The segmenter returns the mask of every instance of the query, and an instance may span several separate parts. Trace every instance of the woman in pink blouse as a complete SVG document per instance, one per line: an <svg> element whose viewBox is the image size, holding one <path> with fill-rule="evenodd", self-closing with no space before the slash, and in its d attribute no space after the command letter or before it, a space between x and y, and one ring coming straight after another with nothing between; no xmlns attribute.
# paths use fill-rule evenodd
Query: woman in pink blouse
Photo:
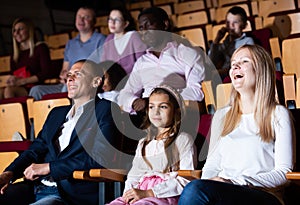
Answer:
<svg viewBox="0 0 300 205"><path fill-rule="evenodd" d="M103 52L102 56L101 61L110 60L114 61L118 63L123 67L127 74L131 73L133 66L135 62L140 56L144 54L147 47L142 41L139 34L136 30L136 25L134 20L130 14L129 11L123 8L117 8L111 10L108 20L108 25L110 33L107 37L104 44L103 48Z"/></svg>

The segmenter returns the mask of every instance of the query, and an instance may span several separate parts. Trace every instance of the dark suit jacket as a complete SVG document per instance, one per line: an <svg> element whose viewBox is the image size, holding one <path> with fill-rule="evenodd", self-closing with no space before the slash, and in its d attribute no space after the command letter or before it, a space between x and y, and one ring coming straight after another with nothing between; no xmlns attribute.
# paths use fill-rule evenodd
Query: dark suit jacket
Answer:
<svg viewBox="0 0 300 205"><path fill-rule="evenodd" d="M60 128L63 124L71 106L63 106L54 108L49 114L41 131L28 150L22 153L6 170L13 172L15 178L23 177L23 170L32 163L37 163L50 162L50 176L57 182L58 188L63 198L70 202L70 204L98 204L98 183L72 179L72 174L74 170L85 170L93 168L110 167L114 167L116 150L120 146L116 143L122 141L119 139L120 134L114 123L111 108L115 111L119 108L113 106L111 102L103 99L96 98L96 100L88 103L85 107L84 112L79 119L72 133L69 145L63 151L59 153L54 143L55 139Z"/></svg>

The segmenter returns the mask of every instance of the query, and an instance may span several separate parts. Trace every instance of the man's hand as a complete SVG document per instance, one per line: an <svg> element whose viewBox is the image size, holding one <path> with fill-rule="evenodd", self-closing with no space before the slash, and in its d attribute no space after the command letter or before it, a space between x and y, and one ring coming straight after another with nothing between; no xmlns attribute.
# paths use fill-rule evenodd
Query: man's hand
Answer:
<svg viewBox="0 0 300 205"><path fill-rule="evenodd" d="M123 196L122 195L124 201L127 203L131 204L141 199L148 197L153 197L154 195L153 191L151 189L147 190L133 189L129 189L131 190L126 191Z"/></svg>
<svg viewBox="0 0 300 205"><path fill-rule="evenodd" d="M133 108L136 112L143 111L145 109L146 105L146 100L144 99L139 98L134 101L132 106Z"/></svg>
<svg viewBox="0 0 300 205"><path fill-rule="evenodd" d="M13 173L10 171L6 171L1 174L0 175L0 185L1 189L0 190L0 194L4 194L4 193L8 186L10 182L13 177Z"/></svg>
<svg viewBox="0 0 300 205"><path fill-rule="evenodd" d="M49 163L37 164L34 163L25 169L24 173L25 178L30 180L34 180L40 177L41 176L48 175L50 172L50 168Z"/></svg>
<svg viewBox="0 0 300 205"><path fill-rule="evenodd" d="M217 176L210 179L212 180L222 182L231 183L232 184L231 180L222 178Z"/></svg>

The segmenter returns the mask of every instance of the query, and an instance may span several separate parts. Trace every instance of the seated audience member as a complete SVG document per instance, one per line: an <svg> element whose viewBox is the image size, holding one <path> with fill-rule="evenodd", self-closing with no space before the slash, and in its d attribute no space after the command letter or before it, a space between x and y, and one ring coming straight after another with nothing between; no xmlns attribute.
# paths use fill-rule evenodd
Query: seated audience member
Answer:
<svg viewBox="0 0 300 205"><path fill-rule="evenodd" d="M64 204L81 205L83 204L98 205L98 182L75 180L72 176L74 170L85 170L93 168L113 167L115 147L118 140L119 134L112 117L112 111L114 104L109 101L96 97L96 92L101 84L103 73L97 64L91 61L80 60L82 61L75 62L67 74L67 81L68 97L73 100L73 105L53 108L49 114L42 129L30 147L16 158L5 170L0 176L0 204L21 204L44 205L49 204L53 205ZM21 177L25 177L25 181L12 184L12 182Z"/></svg>
<svg viewBox="0 0 300 205"><path fill-rule="evenodd" d="M282 191L287 182L285 174L292 170L294 162L293 140L294 136L293 125L289 112L284 106L278 104L275 97L275 66L272 58L261 46L255 45L244 45L236 50L233 54L231 61L231 68L229 72L233 87L229 106L223 108L216 111L214 115L212 123L209 150L206 162L202 170L202 175L200 180L194 180L186 186L179 200L179 205L209 205L219 204L226 205L282 205Z"/></svg>
<svg viewBox="0 0 300 205"><path fill-rule="evenodd" d="M243 45L248 44L254 45L254 41L251 37L247 37L243 31L247 25L247 17L246 13L244 9L238 6L233 6L235 7L230 8L226 14L225 22L226 26L221 28L218 32L217 35L210 46L210 50L209 50L208 54L217 69L218 73L214 73L212 77L214 81L221 81L216 79L218 76L222 80L228 76L228 72L230 68L230 60L233 53L237 48ZM225 40L221 43L221 41L226 34Z"/></svg>
<svg viewBox="0 0 300 205"><path fill-rule="evenodd" d="M172 39L172 33L168 32L170 29L170 21L167 13L162 9L158 7L152 7L143 10L138 17L139 29L142 34L142 39L149 48L136 62L125 86L120 92L119 103L122 106L123 110L132 114L132 117L135 113L139 114L136 116L142 115L146 107L146 102L152 89L156 86L163 83L173 87L179 91L184 100L188 100L196 102L202 101L204 97L201 86L201 83L204 79L204 73L205 71L203 59L196 49L184 45Z"/></svg>
<svg viewBox="0 0 300 205"><path fill-rule="evenodd" d="M33 97L36 100L40 100L43 95L53 93L66 92L66 86L65 82L66 78L66 74L73 64L77 61L83 59L87 59L93 52L96 58L91 60L99 62L100 58L101 49L99 49L103 44L105 40L105 36L102 34L94 31L94 26L96 22L96 13L92 8L88 7L81 7L77 10L75 22L75 25L79 33L77 36L67 42L64 53L64 59L60 75L61 83L54 85L44 85L34 86L30 91L29 95Z"/></svg>
<svg viewBox="0 0 300 205"><path fill-rule="evenodd" d="M122 196L109 203L111 205L123 205L130 204L137 205L148 204L173 205L177 204L180 195L184 187L189 181L177 175L176 171L180 169L191 170L195 169L196 165L196 153L193 138L187 133L181 131L181 123L184 117L185 111L185 105L179 93L171 87L165 85L161 85L154 88L149 97L149 102L147 105L147 114L144 122L147 129L147 135L139 141L138 147L125 183L125 188Z"/></svg>
<svg viewBox="0 0 300 205"><path fill-rule="evenodd" d="M35 28L31 20L27 18L17 18L13 23L12 27L13 47L13 53L10 64L11 68L11 75L7 81L7 86L4 88L0 88L0 99L7 98L23 96L27 96L30 88L35 84L41 84L45 79L51 75L51 62L49 48L45 43L41 42L36 42Z"/></svg>
<svg viewBox="0 0 300 205"><path fill-rule="evenodd" d="M103 46L103 50L106 52L102 52L102 56L101 61L108 60L117 62L123 67L127 74L130 74L132 70L134 64L139 57L144 54L147 47L141 40L139 33L136 30L136 24L129 11L124 8L115 8L110 11L108 19L108 26L110 33L107 37Z"/></svg>
<svg viewBox="0 0 300 205"><path fill-rule="evenodd" d="M124 82L126 79L126 75L127 75L125 71L120 64L116 63L112 61L104 61L100 64L104 66L103 67L104 72L102 90L98 95L99 98L103 98L109 100L113 102L118 103L118 99L120 88L121 90L124 86Z"/></svg>

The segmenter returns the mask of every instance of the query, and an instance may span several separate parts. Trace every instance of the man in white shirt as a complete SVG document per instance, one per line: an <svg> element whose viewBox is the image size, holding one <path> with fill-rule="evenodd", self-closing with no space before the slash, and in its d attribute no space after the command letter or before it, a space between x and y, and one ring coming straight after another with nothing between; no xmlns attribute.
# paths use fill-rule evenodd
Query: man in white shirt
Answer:
<svg viewBox="0 0 300 205"><path fill-rule="evenodd" d="M136 62L125 86L120 92L119 101L124 111L132 113L142 111L145 109L146 101L152 89L156 86L163 83L171 86L179 90L184 100L194 101L199 102L203 100L204 96L201 86L201 83L204 79L205 75L204 60L201 54L198 53L196 49L184 45L172 39L172 34L168 32L170 27L170 23L168 15L162 8L152 7L142 11L138 17L139 29L142 34L142 39L149 47L146 54L140 57Z"/></svg>

